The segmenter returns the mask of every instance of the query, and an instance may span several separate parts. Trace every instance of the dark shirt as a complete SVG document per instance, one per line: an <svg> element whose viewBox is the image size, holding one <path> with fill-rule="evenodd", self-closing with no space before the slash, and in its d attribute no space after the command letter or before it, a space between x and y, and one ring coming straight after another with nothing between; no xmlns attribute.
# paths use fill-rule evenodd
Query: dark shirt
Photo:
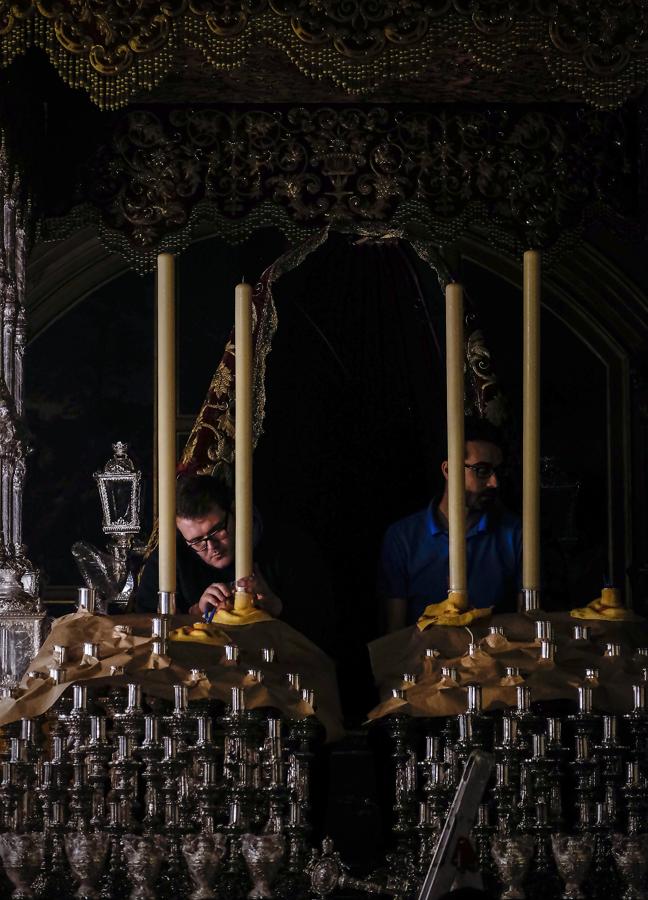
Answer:
<svg viewBox="0 0 648 900"><path fill-rule="evenodd" d="M282 603L281 618L330 655L335 655L336 631L331 586L317 549L303 533L293 532L281 546L267 537L268 529L264 528L263 535L254 550L254 560L272 591L279 597ZM219 570L208 565L189 547L177 532L177 563L176 604L178 613L187 613L190 607L198 602L207 587L215 582L230 583L235 579L234 565ZM158 596L158 555L155 549L145 564L135 596L135 611L154 614L157 610ZM286 537L285 528L280 531Z"/></svg>
<svg viewBox="0 0 648 900"><path fill-rule="evenodd" d="M391 525L386 532L382 547L379 577L379 591L383 599L402 597L407 600L407 624L414 624L427 605L443 601L448 596L449 566L449 544L447 528L440 521L436 506L433 502L426 508ZM468 594L471 604L476 607L495 606L497 612L514 612L521 579L521 525L518 517L502 507L497 507L483 515L467 533L467 560Z"/></svg>

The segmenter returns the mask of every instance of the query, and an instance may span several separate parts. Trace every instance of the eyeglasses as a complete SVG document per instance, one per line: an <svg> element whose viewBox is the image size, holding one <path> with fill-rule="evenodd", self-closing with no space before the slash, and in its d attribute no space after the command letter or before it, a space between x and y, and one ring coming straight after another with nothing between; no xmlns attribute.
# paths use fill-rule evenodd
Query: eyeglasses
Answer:
<svg viewBox="0 0 648 900"><path fill-rule="evenodd" d="M219 522L205 535L186 542L188 547L198 553L205 552L208 547L208 542L222 539L227 530L230 512L228 512L223 520Z"/></svg>
<svg viewBox="0 0 648 900"><path fill-rule="evenodd" d="M464 464L465 468L470 469L474 472L478 480L483 481L487 481L494 475L500 480L505 474L505 469L503 465L494 466L494 465L487 463L476 463L474 464Z"/></svg>

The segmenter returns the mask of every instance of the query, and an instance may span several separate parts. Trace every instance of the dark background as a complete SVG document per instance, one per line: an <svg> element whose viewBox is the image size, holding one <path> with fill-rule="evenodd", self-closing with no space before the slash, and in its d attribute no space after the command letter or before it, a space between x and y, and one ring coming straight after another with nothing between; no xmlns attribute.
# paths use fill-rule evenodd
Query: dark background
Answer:
<svg viewBox="0 0 648 900"><path fill-rule="evenodd" d="M347 629L363 641L381 628L374 599L375 568L381 536L388 523L424 505L438 485L438 443L444 427L443 305L436 275L406 244L365 242L335 233L324 246L276 283L275 296L280 324L268 359L265 431L255 455L256 503L307 531L319 544ZM69 549L79 538L103 545L100 506L92 473L105 464L115 440L126 440L144 476L143 524L146 535L150 527L153 430L153 276L125 275L104 286L51 325L29 345L26 363L27 418L34 444L25 496L25 533L32 560L44 570L47 587L81 582ZM546 526L547 582L555 604L588 602L599 592L607 567L605 556L605 370L586 345L549 312L543 312L543 453L553 456L567 483L580 482L576 508L576 533L564 541L565 504L545 503L551 514ZM236 248L214 239L194 244L179 261L178 361L179 433L185 433L198 410L233 323L233 287L242 275L253 281L285 248L285 239L268 229ZM467 261L461 271L469 302L478 314L512 415L508 427L512 476L503 489L509 506L519 508L518 438L521 409L521 297L518 289Z"/></svg>

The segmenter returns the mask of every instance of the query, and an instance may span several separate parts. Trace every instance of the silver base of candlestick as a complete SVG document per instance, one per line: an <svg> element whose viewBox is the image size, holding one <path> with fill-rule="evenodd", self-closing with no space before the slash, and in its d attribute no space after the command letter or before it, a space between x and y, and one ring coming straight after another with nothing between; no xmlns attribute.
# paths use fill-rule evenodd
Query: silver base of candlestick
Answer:
<svg viewBox="0 0 648 900"><path fill-rule="evenodd" d="M158 615L176 615L176 592L164 591L158 591Z"/></svg>
<svg viewBox="0 0 648 900"><path fill-rule="evenodd" d="M541 592L536 589L522 589L521 594L522 595L521 602L521 612L528 613L541 609L540 597L541 599Z"/></svg>

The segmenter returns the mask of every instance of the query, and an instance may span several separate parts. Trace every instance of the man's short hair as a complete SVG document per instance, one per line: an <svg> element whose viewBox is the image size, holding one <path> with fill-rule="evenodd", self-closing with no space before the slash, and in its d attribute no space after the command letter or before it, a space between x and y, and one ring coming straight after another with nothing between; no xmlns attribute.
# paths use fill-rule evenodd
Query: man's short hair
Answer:
<svg viewBox="0 0 648 900"><path fill-rule="evenodd" d="M496 426L486 419L471 416L465 418L464 427L464 439L466 443L470 441L481 441L491 443L498 447L504 453L505 448L501 432ZM448 453L447 438L446 434L443 449L443 460L447 460Z"/></svg>
<svg viewBox="0 0 648 900"><path fill-rule="evenodd" d="M232 490L226 482L218 478L207 475L190 474L178 476L176 488L176 514L179 518L194 519L206 518L217 506L227 512L231 511L233 499Z"/></svg>
<svg viewBox="0 0 648 900"><path fill-rule="evenodd" d="M502 435L499 429L488 420L486 419L474 417L466 417L464 427L464 438L465 442L472 441L481 441L490 443L495 445L502 451L504 451Z"/></svg>

